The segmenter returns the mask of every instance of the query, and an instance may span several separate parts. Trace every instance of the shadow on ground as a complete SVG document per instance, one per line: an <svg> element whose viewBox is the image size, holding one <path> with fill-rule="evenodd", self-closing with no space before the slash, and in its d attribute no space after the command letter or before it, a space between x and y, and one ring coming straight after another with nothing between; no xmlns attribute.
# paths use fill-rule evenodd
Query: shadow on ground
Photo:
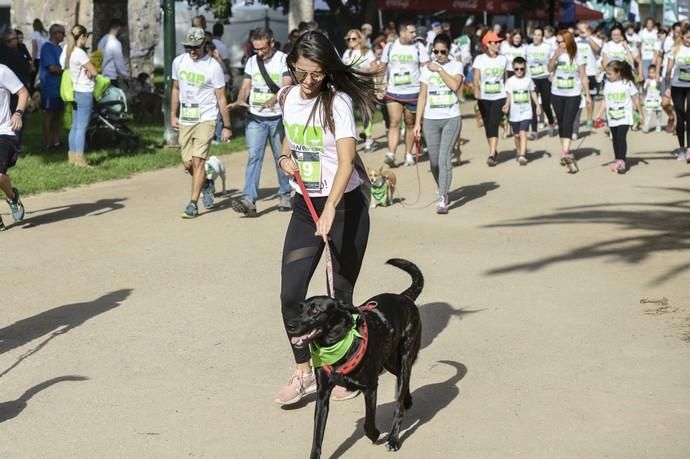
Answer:
<svg viewBox="0 0 690 459"><path fill-rule="evenodd" d="M422 329L421 350L431 345L438 335L439 336L448 325L453 316L461 319L466 315L481 312L481 310L454 309L449 303L441 302L434 302L419 306L419 310L422 324Z"/></svg>
<svg viewBox="0 0 690 459"><path fill-rule="evenodd" d="M449 204L448 209L451 210L462 206L474 200L484 197L491 191L496 190L500 186L495 182L484 182L477 184L463 186L449 192L448 197Z"/></svg>
<svg viewBox="0 0 690 459"><path fill-rule="evenodd" d="M70 375L66 376L57 377L36 385L26 391L16 400L0 403L0 424L16 417L27 407L27 402L35 395L53 385L61 382L70 381L84 381L89 379L87 377Z"/></svg>
<svg viewBox="0 0 690 459"><path fill-rule="evenodd" d="M491 269L485 274L496 275L522 271L527 272L539 270L555 264L584 259L599 259L603 261L636 264L643 262L656 253L688 251L690 247L690 199L679 200L657 203L610 203L570 207L557 209L554 213L488 225L487 227L505 227L512 228L544 225L601 224L614 228L605 231L616 236L597 242L586 244L563 253ZM670 267L665 273L650 281L649 285L659 285L672 279L690 268L690 262ZM675 192L690 193L690 189L669 187L654 189Z"/></svg>
<svg viewBox="0 0 690 459"><path fill-rule="evenodd" d="M66 220L87 216L99 216L117 210L124 208L123 202L127 198L116 198L112 199L103 199L89 203L81 203L57 207L54 207L27 212L27 216L39 213L41 214L33 217L28 217L22 222L23 228L30 228L49 223L54 223Z"/></svg>
<svg viewBox="0 0 690 459"><path fill-rule="evenodd" d="M0 378L17 366L24 360L39 351L57 336L67 333L83 324L87 321L120 305L131 293L132 289L122 289L107 294L93 301L63 305L19 321L0 329L0 355L24 345L38 338L45 337L37 346L23 354L12 366L0 373Z"/></svg>
<svg viewBox="0 0 690 459"><path fill-rule="evenodd" d="M467 367L461 363L447 360L442 360L438 362L454 368L454 374L443 381L426 385L418 388L412 392L413 405L403 416L401 427L400 443L404 446L405 440L417 431L420 427L429 422L441 411L447 407L461 393L457 385L467 373ZM363 427L365 418L361 417L357 422L355 428L348 438L343 441L331 457L343 457L348 450L358 441L364 438L364 431ZM377 407L376 425L379 430L389 428L393 420L396 402L390 402ZM326 428L325 441L337 441L339 432ZM384 433L375 444L382 449L385 438ZM415 375L420 371L420 367L414 367L412 374L412 382L414 385ZM435 364L431 369L439 365ZM361 397L363 409L363 397Z"/></svg>

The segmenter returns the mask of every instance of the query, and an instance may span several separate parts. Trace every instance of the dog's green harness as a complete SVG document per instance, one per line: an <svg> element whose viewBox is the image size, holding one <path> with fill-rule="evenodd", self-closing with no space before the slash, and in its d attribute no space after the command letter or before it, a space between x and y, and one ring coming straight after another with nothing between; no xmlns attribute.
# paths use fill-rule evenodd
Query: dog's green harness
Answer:
<svg viewBox="0 0 690 459"><path fill-rule="evenodd" d="M382 185L379 187L372 186L371 190L372 196L377 203L385 207L388 203L387 200L389 193L389 188L387 180L384 179Z"/></svg>
<svg viewBox="0 0 690 459"><path fill-rule="evenodd" d="M313 366L317 368L324 366L330 366L342 359L351 347L355 337L362 338L362 336L357 329L357 320L360 316L357 314L352 314L354 321L354 323L352 327L341 340L331 346L321 347L317 344L313 342L310 342L310 350Z"/></svg>

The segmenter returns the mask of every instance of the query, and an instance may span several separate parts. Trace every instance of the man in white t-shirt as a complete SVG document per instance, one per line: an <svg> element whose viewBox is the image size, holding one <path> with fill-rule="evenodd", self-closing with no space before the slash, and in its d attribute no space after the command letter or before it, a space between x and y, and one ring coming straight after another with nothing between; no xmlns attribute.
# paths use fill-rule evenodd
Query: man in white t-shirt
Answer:
<svg viewBox="0 0 690 459"><path fill-rule="evenodd" d="M390 120L390 125L388 131L388 151L383 161L390 167L396 167L395 154L400 137L400 124L404 117L406 127L405 140L405 164L409 166L414 165L414 157L412 152L414 143L414 136L413 132L419 89L420 66L429 62L429 55L424 45L415 41L416 35L416 27L412 22L404 21L399 25L399 39L387 45L382 54L381 75L386 74L388 79L385 93L377 91L377 97L385 101Z"/></svg>
<svg viewBox="0 0 690 459"><path fill-rule="evenodd" d="M110 23L109 33L103 36L99 42L97 48L103 52L102 74L110 79L113 84L117 85L118 77L124 79L130 77L125 63L122 45L119 39L122 28L122 22L118 19L112 19Z"/></svg>
<svg viewBox="0 0 690 459"><path fill-rule="evenodd" d="M222 116L223 124L221 138L223 142L229 140L232 134L225 92L225 82L222 67L213 57L208 56L204 49L205 35L203 29L193 26L182 43L186 52L176 57L172 66L173 87L171 97L171 124L174 129L179 129L179 139L183 164L186 170L192 177L191 199L181 216L185 218L194 218L199 215L197 202L204 188L204 204L207 209L213 207L212 182L207 187L205 165L214 133L219 110Z"/></svg>
<svg viewBox="0 0 690 459"><path fill-rule="evenodd" d="M7 66L0 64L0 187L6 196L6 200L10 208L13 219L18 222L24 218L24 208L18 190L12 186L11 178L7 174L9 169L15 165L19 154L18 149L17 134L22 128L22 118L29 97L28 90L11 70ZM10 95L16 95L18 99L14 113L10 113ZM0 216L0 231L4 231L5 227Z"/></svg>
<svg viewBox="0 0 690 459"><path fill-rule="evenodd" d="M231 110L240 106L248 108L247 122L245 136L248 153L248 157L243 194L241 198L233 201L233 209L249 217L257 216L256 204L261 172L267 141L270 141L279 185L278 198L278 211L291 211L290 195L291 189L288 178L281 170L278 162L284 137L284 130L280 108L276 104L276 95L280 87L289 86L292 82L286 62L286 55L275 48L275 43L272 31L267 28L258 28L251 32L250 41L255 53L246 63L243 82L239 92L237 102L229 105Z"/></svg>
<svg viewBox="0 0 690 459"><path fill-rule="evenodd" d="M212 31L213 31L213 37L212 42L216 49L217 49L221 59L225 65L225 68L228 72L231 67L230 59L229 54L227 47L223 41L222 38L224 34L224 25L219 22L214 24ZM230 81L230 75L226 72L226 82Z"/></svg>

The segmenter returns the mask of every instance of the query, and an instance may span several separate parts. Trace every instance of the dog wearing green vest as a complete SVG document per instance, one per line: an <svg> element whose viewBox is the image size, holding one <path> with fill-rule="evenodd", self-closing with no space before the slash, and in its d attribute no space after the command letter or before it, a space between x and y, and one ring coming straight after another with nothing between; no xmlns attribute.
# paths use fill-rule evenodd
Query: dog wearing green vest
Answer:
<svg viewBox="0 0 690 459"><path fill-rule="evenodd" d="M370 207L374 208L379 206L384 207L388 206L392 204L397 180L395 174L388 170L384 171L382 166L378 169L369 169L368 174L371 184L371 191L372 197Z"/></svg>
<svg viewBox="0 0 690 459"><path fill-rule="evenodd" d="M315 423L311 455L312 459L320 457L327 418L331 391L337 384L351 391L361 390L364 395L365 411L364 433L373 442L377 442L380 433L375 424L378 377L386 369L397 377L396 406L392 426L387 439L387 450L396 451L400 448L399 434L402 415L413 405L410 390L411 370L420 348L422 326L420 316L415 301L423 289L424 279L418 267L409 261L401 259L390 259L386 263L404 270L412 277L412 285L401 294L385 293L374 296L359 307L325 296L314 296L301 303L299 315L287 322L286 327L292 343L298 347L309 344L317 383L317 395L315 411Z"/></svg>

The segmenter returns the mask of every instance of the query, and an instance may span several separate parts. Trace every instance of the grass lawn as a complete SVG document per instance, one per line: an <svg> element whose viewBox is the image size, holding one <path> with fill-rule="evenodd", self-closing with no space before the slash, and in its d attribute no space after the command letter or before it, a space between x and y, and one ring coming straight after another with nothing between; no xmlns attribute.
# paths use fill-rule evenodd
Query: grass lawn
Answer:
<svg viewBox="0 0 690 459"><path fill-rule="evenodd" d="M128 177L135 173L158 169L181 164L179 148L162 148L163 130L162 123L136 124L130 123L129 126L140 136L141 146L138 151L129 153L117 150L103 150L87 151L86 156L88 162L95 167L91 169L81 169L67 164L67 131L63 137L64 150L46 150L43 145L42 136L42 113L34 112L27 117L26 128L24 132L23 151L16 166L9 171L14 185L25 195L57 190L102 181ZM246 149L243 133L235 131L236 138L227 144L211 146L211 155L222 155Z"/></svg>

